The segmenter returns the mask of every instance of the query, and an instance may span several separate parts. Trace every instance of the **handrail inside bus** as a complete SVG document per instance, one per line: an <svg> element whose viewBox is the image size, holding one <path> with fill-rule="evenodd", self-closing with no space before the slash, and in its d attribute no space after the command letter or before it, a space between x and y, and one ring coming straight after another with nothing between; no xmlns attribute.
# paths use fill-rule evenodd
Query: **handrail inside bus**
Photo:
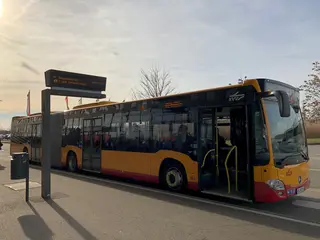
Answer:
<svg viewBox="0 0 320 240"><path fill-rule="evenodd" d="M207 152L204 157L202 163L201 167L202 169L205 165L206 159L209 153L213 152L214 151L215 151L216 163L216 176L218 177L220 172L219 171L219 164L218 147L219 147L218 144L218 131L216 131L215 138L216 136L215 143L216 141L216 145L215 149L212 149Z"/></svg>
<svg viewBox="0 0 320 240"><path fill-rule="evenodd" d="M212 149L208 151L205 155L203 159L201 168L203 168L205 164L207 156L208 156L208 154L216 150L214 149Z"/></svg>
<svg viewBox="0 0 320 240"><path fill-rule="evenodd" d="M234 149L235 151L235 160L236 176L236 191L238 191L238 165L237 146L233 146L230 150L227 156L224 164L225 166L227 178L228 184L228 192L230 195L231 189L231 187L230 178L227 165L230 155Z"/></svg>

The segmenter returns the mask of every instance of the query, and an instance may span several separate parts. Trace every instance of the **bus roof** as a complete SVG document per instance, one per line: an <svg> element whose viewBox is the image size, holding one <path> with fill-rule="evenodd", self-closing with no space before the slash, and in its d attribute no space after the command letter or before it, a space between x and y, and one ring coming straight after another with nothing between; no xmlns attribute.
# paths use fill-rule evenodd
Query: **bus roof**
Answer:
<svg viewBox="0 0 320 240"><path fill-rule="evenodd" d="M103 101L99 102L91 103L78 105L74 107L72 108L74 109L81 109L93 107L102 106L116 104L118 104L118 102L106 101Z"/></svg>
<svg viewBox="0 0 320 240"><path fill-rule="evenodd" d="M36 117L41 116L42 113L40 112L36 113L35 113L28 115L30 116L13 116L12 119L18 119L23 118L21 119L25 118ZM51 114L63 113L61 111L51 111Z"/></svg>
<svg viewBox="0 0 320 240"><path fill-rule="evenodd" d="M190 94L199 93L209 91L225 89L239 87L243 86L254 85L258 82L261 87L261 82L272 82L289 88L296 89L296 88L288 84L284 83L280 81L264 78L256 78L254 79L249 79L245 80L241 83L235 84L231 84L226 86L222 86L213 88L203 89L195 91L181 93L164 96L157 97L153 98L141 99L125 102L125 103L140 102L152 100L164 99L169 98L187 95ZM71 110L60 111L50 112L52 113L50 114L67 112L82 109L93 108L101 106L106 106L111 105L118 104L121 102L106 101L103 101L99 102L85 104L74 106ZM29 116L18 116L13 118L16 118L20 117L22 118L26 118L36 116L41 116L41 113L35 113Z"/></svg>
<svg viewBox="0 0 320 240"><path fill-rule="evenodd" d="M203 89L195 91L179 93L170 95L157 97L153 98L148 98L135 100L124 102L123 103L141 102L146 101L162 99L170 98L174 97L183 96L191 94L204 92L209 91L225 89L238 87L251 85L255 85L254 82L257 82L257 79L248 79L243 81L243 83L233 84L211 88ZM66 112L71 111L82 109L93 108L100 106L105 106L109 105L120 104L120 102L101 101L103 102L86 104L84 105L80 105L76 106L71 110L66 111ZM259 79L262 80L262 79L263 78Z"/></svg>
<svg viewBox="0 0 320 240"><path fill-rule="evenodd" d="M148 98L135 100L124 102L123 103L141 102L145 101L154 100L163 99L181 96L202 92L225 89L243 86L252 85L252 82L258 80L256 79L248 79L243 82L243 83L224 86L223 86L212 88L198 90L196 91L186 92L175 94L164 96L157 97L153 98ZM71 111L80 109L93 108L99 106L104 106L118 104L121 102L113 102L107 101L103 101L101 102L88 104L76 106L71 110L68 111Z"/></svg>

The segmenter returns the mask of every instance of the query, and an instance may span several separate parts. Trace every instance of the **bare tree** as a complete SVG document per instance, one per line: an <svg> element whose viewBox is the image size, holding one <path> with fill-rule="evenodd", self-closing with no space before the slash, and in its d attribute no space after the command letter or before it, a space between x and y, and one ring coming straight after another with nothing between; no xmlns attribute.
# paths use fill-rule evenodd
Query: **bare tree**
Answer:
<svg viewBox="0 0 320 240"><path fill-rule="evenodd" d="M162 96L166 96L174 92L176 90L175 89L172 85L172 81L169 72L162 70L162 71L158 68L157 67L153 67L149 72L150 73L146 73L143 69L141 71L142 75L139 88L136 88L132 90L132 98L136 100L139 99L153 98Z"/></svg>
<svg viewBox="0 0 320 240"><path fill-rule="evenodd" d="M305 91L306 98L303 103L303 108L304 116L306 119L314 122L320 120L320 63L317 61L313 63L312 74L309 74L309 79L304 81L304 84L299 89Z"/></svg>

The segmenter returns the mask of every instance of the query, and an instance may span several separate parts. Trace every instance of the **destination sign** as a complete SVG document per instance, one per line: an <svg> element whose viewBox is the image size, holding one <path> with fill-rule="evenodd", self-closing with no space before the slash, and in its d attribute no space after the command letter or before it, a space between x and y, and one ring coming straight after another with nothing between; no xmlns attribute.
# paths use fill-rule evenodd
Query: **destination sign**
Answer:
<svg viewBox="0 0 320 240"><path fill-rule="evenodd" d="M164 104L164 107L167 108L177 108L182 106L182 103L179 101L174 101L172 102L168 102Z"/></svg>
<svg viewBox="0 0 320 240"><path fill-rule="evenodd" d="M106 85L106 77L96 76L90 75L63 71L51 69L45 72L45 77L46 87L50 87L53 88L57 87L69 89L86 90L94 91L96 92L100 92L105 91Z"/></svg>

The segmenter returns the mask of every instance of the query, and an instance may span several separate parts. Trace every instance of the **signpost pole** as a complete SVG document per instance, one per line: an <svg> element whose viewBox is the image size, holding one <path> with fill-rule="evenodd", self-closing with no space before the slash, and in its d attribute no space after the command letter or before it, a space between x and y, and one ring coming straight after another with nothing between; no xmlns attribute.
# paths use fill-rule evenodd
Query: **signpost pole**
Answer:
<svg viewBox="0 0 320 240"><path fill-rule="evenodd" d="M51 88L42 90L42 152L41 163L42 167L41 184L41 193L43 199L48 200L51 198L51 177L50 175L52 158L51 153L53 151L61 151L58 149L52 149L50 135L51 118L50 101L51 95L58 96L64 96L83 97L99 99L107 97L101 91L105 91L106 83L106 78L97 76L83 74L50 69L45 72L45 86Z"/></svg>
<svg viewBox="0 0 320 240"><path fill-rule="evenodd" d="M29 202L29 156L26 152L24 155L24 156L26 163L26 187L25 198L26 202Z"/></svg>
<svg viewBox="0 0 320 240"><path fill-rule="evenodd" d="M46 90L42 90L42 163L41 161L42 169L41 183L42 193L42 198L47 200L50 199L51 195L51 178L50 174L51 166L51 157L50 136L50 90L48 89L44 89Z"/></svg>

